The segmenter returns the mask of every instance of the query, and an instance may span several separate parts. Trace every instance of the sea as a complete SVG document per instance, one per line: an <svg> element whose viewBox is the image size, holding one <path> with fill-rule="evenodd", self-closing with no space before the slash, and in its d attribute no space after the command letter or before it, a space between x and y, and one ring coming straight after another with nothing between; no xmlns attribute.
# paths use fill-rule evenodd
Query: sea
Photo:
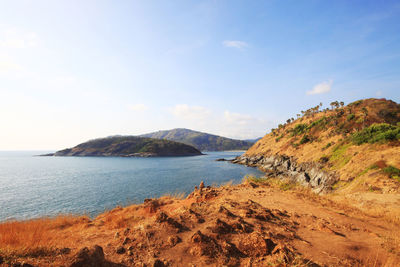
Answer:
<svg viewBox="0 0 400 267"><path fill-rule="evenodd" d="M86 215L92 217L119 205L124 206L143 202L144 198L154 198L169 194L173 195L182 193L186 195L193 191L194 187L204 181L205 185L219 185L229 182L240 183L245 175L263 176L261 172L255 168L238 165L225 161L215 161L221 158L232 159L244 151L228 152L204 152L206 155L185 157L126 158L122 157L42 157L37 155L49 153L53 151L0 151L0 221L33 219L40 217L55 216L63 214Z"/></svg>

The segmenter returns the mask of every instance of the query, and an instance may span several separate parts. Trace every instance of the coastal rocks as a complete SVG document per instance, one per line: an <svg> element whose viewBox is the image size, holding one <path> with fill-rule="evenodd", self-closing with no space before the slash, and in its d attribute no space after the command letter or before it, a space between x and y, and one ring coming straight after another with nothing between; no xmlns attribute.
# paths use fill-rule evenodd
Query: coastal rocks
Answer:
<svg viewBox="0 0 400 267"><path fill-rule="evenodd" d="M108 262L105 260L104 253L102 247L95 245L90 251L87 247L83 248L77 253L73 259L71 265L70 263L70 267L76 267L97 266L109 266Z"/></svg>
<svg viewBox="0 0 400 267"><path fill-rule="evenodd" d="M263 156L265 155L247 156L243 155L232 160L232 163L245 165L255 167L257 167L266 173L269 177L288 178L305 186L309 186L315 193L324 193L330 191L332 186L337 180L337 178L334 173L329 173L323 170L322 169L320 164L315 162L299 163L292 157L284 155L275 155Z"/></svg>
<svg viewBox="0 0 400 267"><path fill-rule="evenodd" d="M117 248L116 251L117 254L123 254L127 251L126 250L123 246L121 246Z"/></svg>

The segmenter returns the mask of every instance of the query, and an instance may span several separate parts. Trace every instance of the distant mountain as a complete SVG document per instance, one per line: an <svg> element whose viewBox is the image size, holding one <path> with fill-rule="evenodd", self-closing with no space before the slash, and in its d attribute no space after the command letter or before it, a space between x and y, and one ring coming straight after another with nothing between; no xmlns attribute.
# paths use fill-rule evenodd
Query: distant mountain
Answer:
<svg viewBox="0 0 400 267"><path fill-rule="evenodd" d="M261 139L263 138L261 137L253 139L245 139L242 141L252 142L250 143L255 143Z"/></svg>
<svg viewBox="0 0 400 267"><path fill-rule="evenodd" d="M253 142L232 139L206 133L195 131L188 129L180 128L176 128L176 129L161 131L140 135L142 137L147 137L159 139L163 139L175 141L190 145L195 147L201 151L218 151L241 150L246 150L253 145Z"/></svg>
<svg viewBox="0 0 400 267"><path fill-rule="evenodd" d="M189 145L167 140L163 140L133 136L113 136L110 137L95 139L78 145L72 148L61 150L53 154L48 154L43 156L111 156L134 157L174 156L188 156L201 155L202 153L197 149Z"/></svg>

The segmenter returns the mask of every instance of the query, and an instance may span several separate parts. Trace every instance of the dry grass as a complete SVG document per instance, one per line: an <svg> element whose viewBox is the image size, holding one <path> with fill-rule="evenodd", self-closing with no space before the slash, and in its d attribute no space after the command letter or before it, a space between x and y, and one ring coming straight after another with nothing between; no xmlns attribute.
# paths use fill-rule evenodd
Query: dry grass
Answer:
<svg viewBox="0 0 400 267"><path fill-rule="evenodd" d="M387 267L400 266L400 262L399 258L393 255L391 257L390 255L386 258L382 259L379 254L377 253L371 253L369 257L365 259L364 259L355 265L355 267Z"/></svg>
<svg viewBox="0 0 400 267"><path fill-rule="evenodd" d="M380 218L386 222L400 226L400 215L396 213L390 212L381 205L377 205L370 207L367 209L361 209L353 205L354 200L343 198L339 198L335 195L330 194L324 195L320 195L315 193L309 188L300 185L289 180L272 177L257 177L249 175L243 178L242 183L247 184L251 182L259 185L271 187L279 189L283 191L293 191L298 197L318 203L324 206L333 208L344 211L348 214L357 217L360 215L367 215L376 218ZM400 238L399 243L400 245Z"/></svg>
<svg viewBox="0 0 400 267"><path fill-rule="evenodd" d="M163 197L177 199L181 200L185 198L186 197L186 193L182 192L177 192L173 193L167 193L162 195L162 199Z"/></svg>
<svg viewBox="0 0 400 267"><path fill-rule="evenodd" d="M293 181L289 179L270 177L256 177L251 175L247 175L243 178L242 183L246 184L250 183L254 183L262 185L271 187L278 188L283 191L295 190L298 191L305 190L310 191L310 190Z"/></svg>
<svg viewBox="0 0 400 267"><path fill-rule="evenodd" d="M0 247L3 253L8 255L29 256L34 256L47 255L54 249L63 245L63 241L68 242L68 240L60 240L59 233L64 230L72 226L76 226L85 224L90 221L87 217L65 216L59 216L54 218L44 218L25 221L11 221L0 224Z"/></svg>
<svg viewBox="0 0 400 267"><path fill-rule="evenodd" d="M134 221L135 223L138 219L136 215L135 217L136 211L136 205L131 205L133 206L124 207L124 208L119 206L111 210L99 215L95 220L97 223L102 222L101 224L104 224L107 228L108 229L119 229L126 228L131 226Z"/></svg>
<svg viewBox="0 0 400 267"><path fill-rule="evenodd" d="M388 210L381 206L377 206L375 207L369 208L365 210L362 210L364 213L372 217L376 218L380 218L385 221L389 223L396 224L394 225L400 226L400 215L398 214L393 214L389 212L388 211Z"/></svg>
<svg viewBox="0 0 400 267"><path fill-rule="evenodd" d="M313 192L309 188L301 187L300 186L295 188L297 196L301 197L305 199L311 200L324 206L333 208L345 211L346 214L351 215L355 217L359 217L365 215L375 218L379 218L384 221L394 225L400 226L400 217L398 213L388 212L388 209L383 206L377 204L371 207L365 208L361 208L354 206L354 199L350 199L339 197L336 195L326 194L328 195L319 195ZM400 243L400 237L399 239L399 245Z"/></svg>
<svg viewBox="0 0 400 267"><path fill-rule="evenodd" d="M221 186L224 187L229 187L233 185L233 180L230 180L224 183L223 182Z"/></svg>

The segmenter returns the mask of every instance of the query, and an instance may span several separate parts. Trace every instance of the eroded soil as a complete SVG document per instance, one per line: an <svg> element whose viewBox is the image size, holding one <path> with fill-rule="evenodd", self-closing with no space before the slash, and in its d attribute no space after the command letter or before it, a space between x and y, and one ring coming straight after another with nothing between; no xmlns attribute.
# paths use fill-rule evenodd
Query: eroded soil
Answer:
<svg viewBox="0 0 400 267"><path fill-rule="evenodd" d="M399 232L397 226L379 218L369 216L353 208L337 204L323 197L304 191L283 191L277 188L249 183L238 185L215 188L201 186L185 199L177 199L169 197L145 200L144 204L115 209L99 216L95 219L81 222L77 225L69 225L54 232L61 241L52 245L54 252L44 255L13 256L12 252L3 255L3 267L20 262L37 266L395 266L400 263ZM63 238L70 240L68 247L64 247Z"/></svg>

